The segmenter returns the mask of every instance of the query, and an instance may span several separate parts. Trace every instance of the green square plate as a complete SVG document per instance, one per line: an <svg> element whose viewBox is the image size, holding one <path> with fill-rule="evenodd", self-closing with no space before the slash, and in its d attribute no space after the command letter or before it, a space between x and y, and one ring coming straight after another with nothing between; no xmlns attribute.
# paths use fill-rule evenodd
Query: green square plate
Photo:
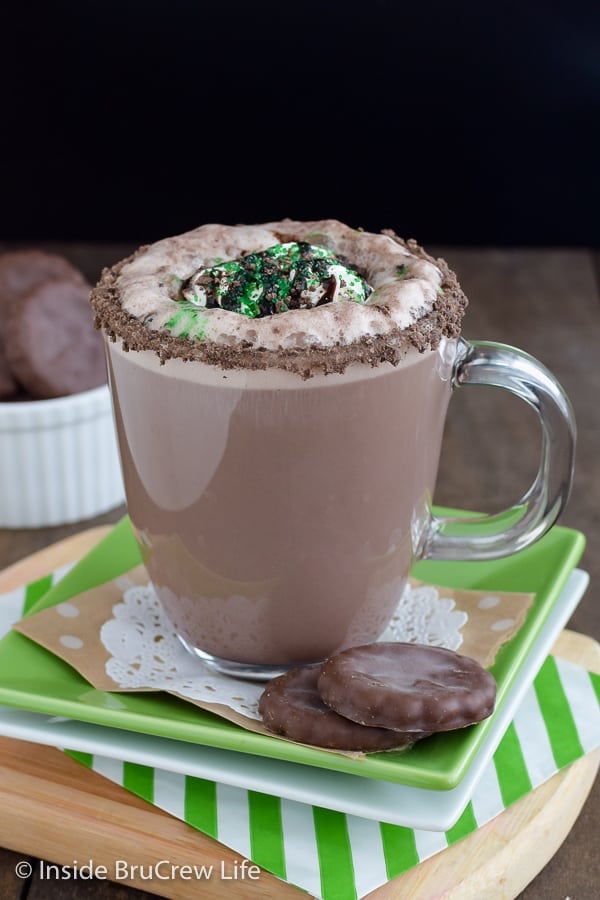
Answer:
<svg viewBox="0 0 600 900"><path fill-rule="evenodd" d="M314 766L382 780L438 790L448 790L460 783L492 724L493 716L481 723L459 731L437 735L415 745L410 751L372 754L360 760L253 733L165 693L111 693L95 690L71 666L17 632L10 632L0 643L0 703L48 715L58 715L103 725ZM586 542L581 532L557 526L533 546L510 557L494 562L453 563L425 562L416 565L414 575L428 582L468 589L535 592L535 600L521 629L501 650L492 669L498 685L496 710L502 705L505 696L569 576L581 557ZM37 612L114 578L140 563L140 556L128 518L124 519L32 608Z"/></svg>

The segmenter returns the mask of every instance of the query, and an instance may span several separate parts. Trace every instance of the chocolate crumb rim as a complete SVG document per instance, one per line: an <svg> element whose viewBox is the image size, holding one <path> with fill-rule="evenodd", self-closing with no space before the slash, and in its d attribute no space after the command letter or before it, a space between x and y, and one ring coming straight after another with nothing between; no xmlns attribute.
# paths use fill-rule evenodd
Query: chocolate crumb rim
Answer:
<svg viewBox="0 0 600 900"><path fill-rule="evenodd" d="M306 379L316 374L342 374L351 364L360 363L374 367L386 362L397 365L412 346L420 352L437 349L442 338L455 339L460 335L462 322L468 302L455 274L443 258L434 259L414 239L404 240L388 228L380 232L391 238L413 255L436 265L442 273L441 290L429 311L405 328L395 327L383 335L365 335L348 344L337 343L327 347L284 348L272 349L258 347L241 340L237 346L222 344L210 339L192 340L148 328L138 319L122 308L118 283L119 275L125 266L149 248L145 244L130 256L103 270L100 280L91 293L90 301L94 311L94 323L112 343L121 340L124 351L153 351L163 365L169 358L187 362L196 361L228 370L236 369L255 370L280 369L300 375ZM386 304L377 307L385 314Z"/></svg>

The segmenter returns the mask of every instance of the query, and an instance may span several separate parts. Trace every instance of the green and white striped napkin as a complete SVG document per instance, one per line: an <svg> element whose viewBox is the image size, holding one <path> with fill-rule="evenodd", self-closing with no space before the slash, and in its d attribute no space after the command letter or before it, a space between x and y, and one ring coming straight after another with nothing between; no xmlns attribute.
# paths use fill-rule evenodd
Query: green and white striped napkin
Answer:
<svg viewBox="0 0 600 900"><path fill-rule="evenodd" d="M458 822L447 832L426 831L386 824L260 793L109 758L73 752L69 755L107 778L217 840L281 878L324 900L352 900L363 896L476 830L564 767L600 745L600 677L564 660L549 656L526 696Z"/></svg>
<svg viewBox="0 0 600 900"><path fill-rule="evenodd" d="M352 900L363 896L476 830L564 767L600 745L600 677L562 659L548 657L534 681L458 822L447 832L425 831L382 823L260 793L96 755L70 752L71 756L112 781L215 839L282 879L324 900ZM0 637L70 568L66 568L4 596L0 608Z"/></svg>

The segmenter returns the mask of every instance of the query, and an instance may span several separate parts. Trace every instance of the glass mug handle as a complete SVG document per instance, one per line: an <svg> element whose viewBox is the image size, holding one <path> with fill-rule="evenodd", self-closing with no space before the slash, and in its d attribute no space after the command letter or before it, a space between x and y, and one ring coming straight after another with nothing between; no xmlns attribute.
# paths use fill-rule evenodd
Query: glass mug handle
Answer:
<svg viewBox="0 0 600 900"><path fill-rule="evenodd" d="M422 538L418 557L439 560L490 560L517 552L540 538L556 521L569 497L573 475L576 429L571 404L563 389L550 372L538 361L523 351L503 344L476 341L470 342L459 338L452 376L453 387L472 384L489 385L503 388L523 399L535 410L541 426L542 442L540 465L533 484L517 504L498 514L465 518L431 516Z"/></svg>

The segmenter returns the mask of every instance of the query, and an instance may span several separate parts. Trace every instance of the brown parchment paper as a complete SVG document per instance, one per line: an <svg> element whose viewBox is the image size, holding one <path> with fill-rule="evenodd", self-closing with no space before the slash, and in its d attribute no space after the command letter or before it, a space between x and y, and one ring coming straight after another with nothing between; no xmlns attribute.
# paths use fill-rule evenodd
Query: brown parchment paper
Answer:
<svg viewBox="0 0 600 900"><path fill-rule="evenodd" d="M103 625L113 618L113 608L123 600L124 593L135 585L148 585L149 579L144 566L138 566L125 575L80 594L70 600L26 617L12 627L19 632L34 641L72 666L97 690L111 692L143 692L163 690L155 687L122 688L106 671L110 655L99 637ZM468 620L460 630L463 641L457 652L475 659L487 668L491 666L501 646L515 635L524 622L534 598L534 594L463 590L434 585L440 597L453 599L456 609L467 614ZM258 720L243 715L225 704L202 702L173 691L167 691L181 699L235 723L247 730L275 737ZM344 755L359 758L365 754L348 752ZM423 583L411 579L411 587L418 587Z"/></svg>

